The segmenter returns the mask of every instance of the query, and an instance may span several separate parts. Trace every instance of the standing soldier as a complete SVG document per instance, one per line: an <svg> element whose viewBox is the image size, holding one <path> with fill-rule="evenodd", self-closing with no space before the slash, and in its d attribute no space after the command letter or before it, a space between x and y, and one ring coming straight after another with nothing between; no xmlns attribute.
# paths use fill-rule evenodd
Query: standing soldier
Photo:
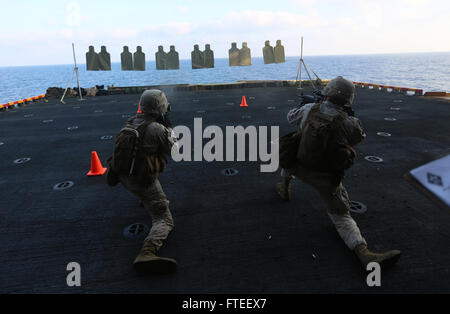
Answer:
<svg viewBox="0 0 450 314"><path fill-rule="evenodd" d="M344 110L344 106L353 103L355 90L353 83L341 77L331 80L324 90L324 101L320 103L313 103L291 110L288 114L289 123L300 126L297 154L297 165L291 169L282 169L282 174L284 181L276 185L276 192L282 199L287 201L291 199L291 182L293 178L297 177L317 190L327 206L329 216L340 236L349 248L356 253L364 268L371 262L376 262L383 266L396 263L402 252L395 250L379 254L373 253L367 248L367 244L355 222L350 215L350 201L346 190L342 184L342 180L344 176L344 171L353 165L356 155L353 147L361 142L366 136L358 119L347 114Z"/></svg>
<svg viewBox="0 0 450 314"><path fill-rule="evenodd" d="M156 253L162 246L174 226L173 220L169 207L169 201L162 188L158 178L159 173L163 171L167 162L165 155L170 155L172 148L176 141L168 118L169 104L164 93L159 90L147 90L142 95L140 101L140 107L137 115L129 119L116 138L113 157L109 161L110 165L107 177L108 184L113 187L120 182L129 191L139 197L146 210L150 213L152 220L152 227L148 236L145 240L142 250L134 261L136 271L146 273L168 273L176 271L177 263L174 259L158 257Z"/></svg>

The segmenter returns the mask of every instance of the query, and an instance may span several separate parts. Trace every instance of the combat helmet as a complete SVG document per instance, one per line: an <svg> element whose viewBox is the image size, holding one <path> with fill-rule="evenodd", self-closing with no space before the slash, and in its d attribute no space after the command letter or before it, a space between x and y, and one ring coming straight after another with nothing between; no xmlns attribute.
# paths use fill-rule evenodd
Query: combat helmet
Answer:
<svg viewBox="0 0 450 314"><path fill-rule="evenodd" d="M331 101L339 105L352 104L354 100L355 94L355 87L353 83L349 80L345 79L341 76L338 77L330 81L324 89L323 91L323 95L328 97Z"/></svg>
<svg viewBox="0 0 450 314"><path fill-rule="evenodd" d="M150 90L146 90L142 95L140 101L140 107L143 114L147 116L158 116L166 113L168 109L169 104L165 94L161 90L152 89Z"/></svg>

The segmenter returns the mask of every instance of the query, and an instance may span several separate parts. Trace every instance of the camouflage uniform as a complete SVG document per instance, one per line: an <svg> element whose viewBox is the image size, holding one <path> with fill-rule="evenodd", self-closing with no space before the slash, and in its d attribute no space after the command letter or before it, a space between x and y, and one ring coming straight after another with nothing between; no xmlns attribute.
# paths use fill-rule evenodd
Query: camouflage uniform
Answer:
<svg viewBox="0 0 450 314"><path fill-rule="evenodd" d="M296 169L282 169L282 176L286 178L297 177L317 190L327 206L329 217L335 226L337 231L348 247L353 251L359 244L366 244L365 240L362 236L356 223L352 218L350 214L350 201L346 190L342 183L336 184L333 179L333 174L326 172L321 172L297 165ZM362 129L360 121L357 118L348 116L343 122L341 137L338 141L353 146L364 140L366 136ZM292 110L288 114L288 120L290 124L298 125L301 130L305 123L309 113L314 104L309 104ZM320 106L320 111L324 114L331 116L335 116L342 113L341 108L328 100L323 102Z"/></svg>
<svg viewBox="0 0 450 314"><path fill-rule="evenodd" d="M152 228L145 242L151 242L157 250L163 245L163 241L167 238L174 226L173 219L169 207L169 201L162 188L158 179L146 187L139 184L137 178L133 176L120 176L120 181L125 188L140 198L144 206L151 216L152 220ZM176 140L171 129L166 127L159 123L153 122L147 127L143 141L143 146L149 154L161 154L170 155L173 145L176 145ZM136 125L142 124L145 120L143 115L139 115L130 122Z"/></svg>

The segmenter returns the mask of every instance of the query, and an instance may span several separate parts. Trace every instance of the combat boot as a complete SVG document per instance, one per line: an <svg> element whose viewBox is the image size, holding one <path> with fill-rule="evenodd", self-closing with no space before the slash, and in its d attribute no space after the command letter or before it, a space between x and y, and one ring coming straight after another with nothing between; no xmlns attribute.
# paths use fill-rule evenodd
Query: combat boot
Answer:
<svg viewBox="0 0 450 314"><path fill-rule="evenodd" d="M276 191L282 200L286 201L290 201L291 199L291 183L292 179L290 178L288 179L283 180L285 181L276 184Z"/></svg>
<svg viewBox="0 0 450 314"><path fill-rule="evenodd" d="M382 267L388 267L394 265L399 259L401 255L401 252L397 250L394 250L383 253L374 253L369 250L365 244L362 244L355 248L354 252L358 257L365 270L368 264L372 262L378 263Z"/></svg>
<svg viewBox="0 0 450 314"><path fill-rule="evenodd" d="M150 242L145 242L141 251L134 261L134 267L137 272L148 274L166 274L175 272L177 267L177 263L174 259L159 257L156 254L156 247Z"/></svg>

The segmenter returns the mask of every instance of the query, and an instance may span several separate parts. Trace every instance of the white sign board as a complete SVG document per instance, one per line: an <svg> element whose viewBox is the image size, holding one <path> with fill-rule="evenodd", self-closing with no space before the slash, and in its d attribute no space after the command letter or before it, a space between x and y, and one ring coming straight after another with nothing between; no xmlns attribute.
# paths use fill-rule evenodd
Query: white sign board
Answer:
<svg viewBox="0 0 450 314"><path fill-rule="evenodd" d="M447 206L450 208L450 155L445 156L447 157L442 158L410 171L411 176L415 178L421 185L435 196Z"/></svg>

